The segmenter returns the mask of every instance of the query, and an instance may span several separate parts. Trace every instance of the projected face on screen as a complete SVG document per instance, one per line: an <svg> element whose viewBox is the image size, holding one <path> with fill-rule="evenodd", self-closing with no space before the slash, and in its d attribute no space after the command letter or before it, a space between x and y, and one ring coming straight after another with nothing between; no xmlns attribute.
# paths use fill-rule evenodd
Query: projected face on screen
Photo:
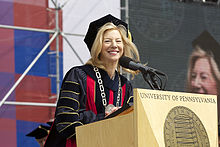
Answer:
<svg viewBox="0 0 220 147"><path fill-rule="evenodd" d="M193 50L190 56L189 60L187 78L187 90L188 92L204 94L209 94L218 95L218 100L220 97L220 67L220 46L218 42L213 38L209 32L205 31L203 31L192 43L194 49ZM218 112L220 112L220 104L218 101ZM220 113L218 113L218 120L220 120ZM219 135L219 144L220 142L220 133ZM218 129L220 130L220 126Z"/></svg>
<svg viewBox="0 0 220 147"><path fill-rule="evenodd" d="M220 74L219 70L220 62L220 52L220 46L216 40L206 31L205 31L200 34L200 36L195 39L192 43L194 48L190 56L188 70L187 88L188 92L204 94L211 94L216 95L220 94L219 90L220 82Z"/></svg>
<svg viewBox="0 0 220 147"><path fill-rule="evenodd" d="M196 60L192 69L192 72L190 76L191 80L190 85L191 83L191 92L195 93L206 94L212 94L216 95L217 93L217 84L213 74L211 70L211 66L209 62L208 58L204 57L203 58L199 58Z"/></svg>

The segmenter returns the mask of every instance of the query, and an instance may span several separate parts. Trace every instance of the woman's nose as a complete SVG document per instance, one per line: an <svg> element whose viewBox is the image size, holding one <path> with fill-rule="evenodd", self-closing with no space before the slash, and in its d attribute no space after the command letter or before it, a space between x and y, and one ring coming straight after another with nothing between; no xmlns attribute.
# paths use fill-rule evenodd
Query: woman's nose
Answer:
<svg viewBox="0 0 220 147"><path fill-rule="evenodd" d="M116 41L112 41L112 47L115 48L117 47L117 45Z"/></svg>
<svg viewBox="0 0 220 147"><path fill-rule="evenodd" d="M192 85L193 86L199 88L201 87L201 79L198 77L197 77L193 80Z"/></svg>

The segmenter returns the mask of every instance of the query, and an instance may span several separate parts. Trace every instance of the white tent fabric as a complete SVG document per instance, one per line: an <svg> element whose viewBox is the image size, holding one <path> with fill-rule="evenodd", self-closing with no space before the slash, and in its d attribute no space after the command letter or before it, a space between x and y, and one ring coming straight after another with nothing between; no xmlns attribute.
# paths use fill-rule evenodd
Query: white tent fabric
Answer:
<svg viewBox="0 0 220 147"><path fill-rule="evenodd" d="M58 2L60 6L64 5L63 9L62 7L63 13L63 32L65 33L78 34L83 36L66 35L67 38L70 43L81 59L84 63L90 58L90 54L84 42L83 43L84 36L86 33L90 22L110 13L115 16L119 18L120 18L120 0L113 0L109 1L103 0L68 0L70 1L66 0ZM77 65L81 65L82 64L75 54L74 53L71 48L65 40L63 40L63 75L72 67ZM54 5L50 2L49 1L49 6L53 6Z"/></svg>

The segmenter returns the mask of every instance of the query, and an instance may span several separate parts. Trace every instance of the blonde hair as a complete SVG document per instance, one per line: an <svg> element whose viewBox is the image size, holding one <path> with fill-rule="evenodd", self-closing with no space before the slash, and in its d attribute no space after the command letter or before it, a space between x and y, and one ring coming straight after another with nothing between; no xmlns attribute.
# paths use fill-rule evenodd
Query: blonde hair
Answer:
<svg viewBox="0 0 220 147"><path fill-rule="evenodd" d="M121 25L117 26L112 23L107 23L101 27L98 32L96 36L95 40L91 49L91 57L87 62L86 64L88 64L99 67L100 68L105 70L105 68L103 62L100 60L99 55L100 55L103 43L104 33L109 30L118 30L121 35L124 46L124 51L122 56L126 56L131 58L138 62L140 57L139 58L139 53L137 48L133 42L127 37L127 32L125 27ZM139 72L131 70L124 68L122 68L123 70L132 74L133 76ZM118 70L119 72L120 65L118 65Z"/></svg>
<svg viewBox="0 0 220 147"><path fill-rule="evenodd" d="M212 53L205 51L198 46L196 46L189 59L189 63L187 75L187 81L186 88L188 92L191 92L192 88L191 83L191 74L192 72L196 61L201 58L205 58L207 59L209 63L211 68L211 72L215 80L216 81L218 94L220 94L220 72L217 65L215 61Z"/></svg>

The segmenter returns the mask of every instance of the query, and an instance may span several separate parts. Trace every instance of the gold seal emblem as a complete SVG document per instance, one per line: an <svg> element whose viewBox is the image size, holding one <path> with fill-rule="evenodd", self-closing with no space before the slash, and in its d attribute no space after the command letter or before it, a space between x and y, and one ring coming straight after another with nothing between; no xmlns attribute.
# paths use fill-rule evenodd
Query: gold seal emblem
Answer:
<svg viewBox="0 0 220 147"><path fill-rule="evenodd" d="M202 123L198 117L193 111L186 107L182 106L178 106L171 109L166 118L164 126L164 135L165 147L210 147L209 139L206 131Z"/></svg>

